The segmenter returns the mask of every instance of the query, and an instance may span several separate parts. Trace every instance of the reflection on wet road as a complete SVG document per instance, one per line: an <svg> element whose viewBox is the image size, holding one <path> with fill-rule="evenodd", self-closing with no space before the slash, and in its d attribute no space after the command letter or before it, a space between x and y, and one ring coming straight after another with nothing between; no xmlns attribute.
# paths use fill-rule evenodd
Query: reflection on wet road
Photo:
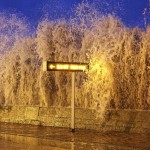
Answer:
<svg viewBox="0 0 150 150"><path fill-rule="evenodd" d="M75 133L71 133L68 128L60 128L46 127L38 126L24 125L14 124L0 123L0 150L24 150L28 149L29 150L150 150L150 135L148 134L138 134L116 133L101 133L96 131L86 130L81 130L77 129Z"/></svg>

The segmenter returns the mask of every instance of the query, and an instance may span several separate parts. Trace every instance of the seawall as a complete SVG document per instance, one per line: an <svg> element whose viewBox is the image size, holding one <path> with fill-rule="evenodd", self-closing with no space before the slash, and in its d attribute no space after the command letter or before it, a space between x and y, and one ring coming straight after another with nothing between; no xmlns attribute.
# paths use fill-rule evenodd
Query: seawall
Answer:
<svg viewBox="0 0 150 150"><path fill-rule="evenodd" d="M104 121L101 120L96 118L96 111L92 109L90 109L76 108L75 113L75 126L76 128L85 129L97 130L101 132L106 132L113 131L117 132L136 133L150 133L150 111L148 110L108 110L108 112ZM11 106L7 107L1 107L0 110L0 122L8 122L15 123L28 124L37 125L48 126L61 127L65 127L69 128L70 126L71 109L69 108L44 107L35 107L15 106Z"/></svg>

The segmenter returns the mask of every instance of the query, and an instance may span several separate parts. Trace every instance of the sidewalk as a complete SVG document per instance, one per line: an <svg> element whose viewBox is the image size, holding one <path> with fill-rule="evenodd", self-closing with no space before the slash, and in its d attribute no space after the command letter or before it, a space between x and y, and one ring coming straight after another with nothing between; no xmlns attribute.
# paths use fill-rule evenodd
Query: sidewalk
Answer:
<svg viewBox="0 0 150 150"><path fill-rule="evenodd" d="M0 123L0 150L20 150L24 149L37 150L65 150L69 149L74 150L109 150L109 149L113 150L117 149L122 150L150 150L150 135L146 134L137 134L115 133L101 133L97 131L87 130L82 130L76 129L75 133L70 132L70 130L66 128L42 127L44 126L42 126L24 125L20 124Z"/></svg>

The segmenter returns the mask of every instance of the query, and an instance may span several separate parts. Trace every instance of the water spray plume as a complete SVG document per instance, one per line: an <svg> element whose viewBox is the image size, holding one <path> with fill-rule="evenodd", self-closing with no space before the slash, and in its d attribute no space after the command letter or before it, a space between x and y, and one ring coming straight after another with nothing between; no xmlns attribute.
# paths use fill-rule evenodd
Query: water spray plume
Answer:
<svg viewBox="0 0 150 150"><path fill-rule="evenodd" d="M0 54L3 54L11 50L11 49L15 42L24 38L28 35L28 31L29 27L27 23L25 23L25 19L23 18L19 18L18 15L14 14L9 14L9 12L0 12Z"/></svg>
<svg viewBox="0 0 150 150"><path fill-rule="evenodd" d="M144 23L145 29L148 25L148 23L150 15L150 0L148 0L148 5L145 9L144 7L143 13L144 19Z"/></svg>
<svg viewBox="0 0 150 150"><path fill-rule="evenodd" d="M86 3L83 3L78 6L76 11L77 17L68 21L64 20L50 21L47 18L39 23L36 33L37 37L32 37L25 38L17 34L19 28L19 33L25 30L24 25L22 22L16 19L16 23L20 23L21 27L15 26L12 35L16 38L12 45L8 44L13 38L8 36L10 34L5 34L5 26L8 33L9 31L8 27L11 19L4 22L3 15L0 22L4 25L0 28L2 31L0 42L4 44L1 50L4 51L9 51L0 58L0 104L3 106L14 105L43 106L47 107L51 106L60 107L69 107L71 98L71 74L67 72L43 72L42 67L42 60L72 62L81 62L89 63L90 69L84 74L78 73L76 77L76 107L85 108L91 108L97 110L97 116L103 119L108 108L115 109L150 109L150 88L149 84L150 74L150 30L149 26L145 32L138 28L130 29L126 27L121 21L110 15L103 16L95 9ZM22 39L20 43L19 37Z"/></svg>

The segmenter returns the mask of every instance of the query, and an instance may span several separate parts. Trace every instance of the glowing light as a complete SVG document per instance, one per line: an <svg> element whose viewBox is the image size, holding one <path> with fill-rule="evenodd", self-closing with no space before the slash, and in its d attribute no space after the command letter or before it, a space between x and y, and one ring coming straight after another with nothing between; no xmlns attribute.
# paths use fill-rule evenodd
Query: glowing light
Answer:
<svg viewBox="0 0 150 150"><path fill-rule="evenodd" d="M43 64L43 71L84 71L88 69L88 64L86 63L75 63L61 62L54 62L44 61Z"/></svg>
<svg viewBox="0 0 150 150"><path fill-rule="evenodd" d="M69 69L69 65L64 65L66 64L62 65L64 64L57 64L56 67L56 69L68 70Z"/></svg>
<svg viewBox="0 0 150 150"><path fill-rule="evenodd" d="M51 64L49 67L52 69L56 67L55 66Z"/></svg>
<svg viewBox="0 0 150 150"><path fill-rule="evenodd" d="M70 69L73 70L84 70L82 71L86 70L86 66L84 65L70 65Z"/></svg>

